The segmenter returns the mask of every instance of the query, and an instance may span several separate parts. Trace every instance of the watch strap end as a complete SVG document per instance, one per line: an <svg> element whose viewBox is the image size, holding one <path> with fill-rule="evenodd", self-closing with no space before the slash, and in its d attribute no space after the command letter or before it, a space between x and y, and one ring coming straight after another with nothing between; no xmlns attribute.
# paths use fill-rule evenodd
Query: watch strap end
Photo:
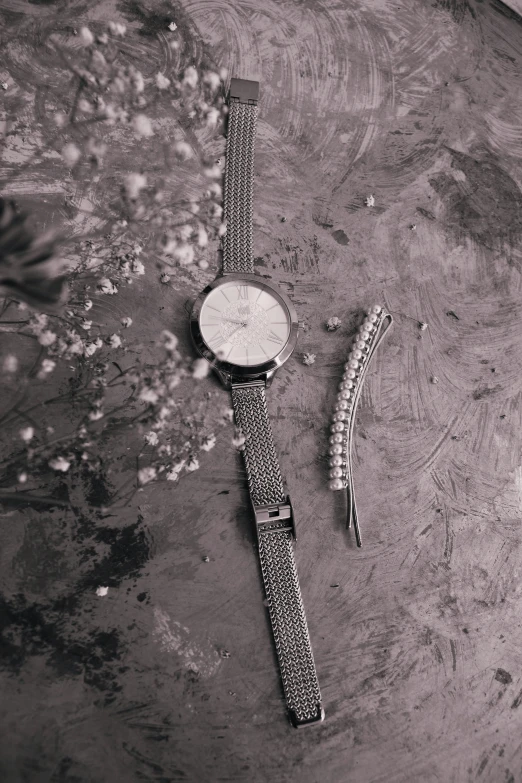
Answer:
<svg viewBox="0 0 522 783"><path fill-rule="evenodd" d="M325 717L325 711L320 702L317 705L317 712L313 717L304 719L299 719L295 710L289 710L290 718L291 722L294 728L304 728L315 724L324 721Z"/></svg>

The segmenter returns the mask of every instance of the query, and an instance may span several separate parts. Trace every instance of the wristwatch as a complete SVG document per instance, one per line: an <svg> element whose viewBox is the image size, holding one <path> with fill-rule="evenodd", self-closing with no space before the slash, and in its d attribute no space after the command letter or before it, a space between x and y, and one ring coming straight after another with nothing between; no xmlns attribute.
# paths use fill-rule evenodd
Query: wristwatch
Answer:
<svg viewBox="0 0 522 783"><path fill-rule="evenodd" d="M296 312L288 297L276 286L255 274L252 249L253 211L254 148L258 113L259 82L233 78L230 85L224 187L224 217L227 229L222 241L222 273L202 291L194 304L191 315L191 334L197 352L208 361L226 389L230 390L236 423L245 439L243 452L255 525L257 547L284 693L292 724L296 727L308 726L324 719L319 686L298 579L293 549L296 533L292 505L285 489L276 453L267 407L265 392L276 372L291 355L298 337L298 322Z"/></svg>

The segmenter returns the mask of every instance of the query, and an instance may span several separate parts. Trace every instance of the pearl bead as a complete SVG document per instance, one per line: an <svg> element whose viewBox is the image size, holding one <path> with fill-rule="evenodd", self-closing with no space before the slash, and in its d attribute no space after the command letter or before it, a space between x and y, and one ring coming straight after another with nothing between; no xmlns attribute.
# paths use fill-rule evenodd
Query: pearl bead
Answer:
<svg viewBox="0 0 522 783"><path fill-rule="evenodd" d="M341 456L337 455L332 457L329 461L330 468L331 467L341 467L343 463L343 460Z"/></svg>
<svg viewBox="0 0 522 783"><path fill-rule="evenodd" d="M360 332L359 335L361 339L361 341L367 341L369 340L371 336L369 331L364 327L362 327Z"/></svg>
<svg viewBox="0 0 522 783"><path fill-rule="evenodd" d="M343 470L339 467L335 467L331 470L329 475L331 479L341 478L343 474Z"/></svg>
<svg viewBox="0 0 522 783"><path fill-rule="evenodd" d="M348 407L348 403L346 399L342 398L336 404L334 410L337 411L343 411L347 409Z"/></svg>
<svg viewBox="0 0 522 783"><path fill-rule="evenodd" d="M365 320L369 321L370 323L374 324L378 321L378 317L374 313L370 313Z"/></svg>
<svg viewBox="0 0 522 783"><path fill-rule="evenodd" d="M351 351L349 355L349 359L354 359L359 360L363 357L362 351L358 349L355 349Z"/></svg>
<svg viewBox="0 0 522 783"><path fill-rule="evenodd" d="M335 421L330 430L334 433L339 433L343 432L344 428L344 423L340 421Z"/></svg>
<svg viewBox="0 0 522 783"><path fill-rule="evenodd" d="M341 455L343 452L343 448L341 444L334 444L329 450L329 452L330 456Z"/></svg>
<svg viewBox="0 0 522 783"><path fill-rule="evenodd" d="M339 478L338 478L331 480L329 483L329 489L334 491L343 489L344 488L344 484L342 480Z"/></svg>
<svg viewBox="0 0 522 783"><path fill-rule="evenodd" d="M349 400L351 396L351 394L350 390L344 389L346 390L342 390L339 394L339 399L344 400Z"/></svg>
<svg viewBox="0 0 522 783"><path fill-rule="evenodd" d="M356 359L352 359L348 362L349 368L355 370L359 367L359 363Z"/></svg>
<svg viewBox="0 0 522 783"><path fill-rule="evenodd" d="M364 340L360 339L362 340L356 340L354 343L354 347L362 351L363 350L367 347L366 346Z"/></svg>
<svg viewBox="0 0 522 783"><path fill-rule="evenodd" d="M347 369L344 375L345 378L348 379L352 379L352 380L356 378L356 374L354 369Z"/></svg>
<svg viewBox="0 0 522 783"><path fill-rule="evenodd" d="M382 308L378 305L374 305L371 309L371 313L378 315L381 313Z"/></svg>
<svg viewBox="0 0 522 783"><path fill-rule="evenodd" d="M346 415L345 411L341 410L338 410L340 411L335 412L333 417L333 421L337 422L339 421L343 421L346 419Z"/></svg>
<svg viewBox="0 0 522 783"><path fill-rule="evenodd" d="M351 389L353 386L353 381L349 379L343 380L340 386L340 390L344 390Z"/></svg>
<svg viewBox="0 0 522 783"><path fill-rule="evenodd" d="M329 441L331 445L340 444L343 442L343 437L340 433L336 432L330 437L330 441Z"/></svg>

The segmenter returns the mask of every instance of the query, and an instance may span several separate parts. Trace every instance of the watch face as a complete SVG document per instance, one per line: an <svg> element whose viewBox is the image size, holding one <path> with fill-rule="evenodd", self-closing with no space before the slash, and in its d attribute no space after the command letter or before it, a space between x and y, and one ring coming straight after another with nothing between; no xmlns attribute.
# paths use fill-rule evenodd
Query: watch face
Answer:
<svg viewBox="0 0 522 783"><path fill-rule="evenodd" d="M288 343L292 328L292 314L283 297L271 286L247 278L225 280L210 290L202 302L199 314L199 330L204 343L220 361L244 368L254 366L262 365L275 359Z"/></svg>

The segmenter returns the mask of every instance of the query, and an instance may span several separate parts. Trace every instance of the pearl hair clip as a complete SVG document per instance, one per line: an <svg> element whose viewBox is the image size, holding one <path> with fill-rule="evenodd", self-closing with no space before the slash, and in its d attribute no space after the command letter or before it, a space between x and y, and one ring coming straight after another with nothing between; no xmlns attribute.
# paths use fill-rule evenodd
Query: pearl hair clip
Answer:
<svg viewBox="0 0 522 783"><path fill-rule="evenodd" d="M329 490L347 490L347 528L351 528L353 522L357 546L362 546L353 486L352 467L352 439L356 410L364 379L371 360L378 346L393 322L391 314L382 307L375 305L369 309L353 341L337 396L334 410L330 441L330 457Z"/></svg>

